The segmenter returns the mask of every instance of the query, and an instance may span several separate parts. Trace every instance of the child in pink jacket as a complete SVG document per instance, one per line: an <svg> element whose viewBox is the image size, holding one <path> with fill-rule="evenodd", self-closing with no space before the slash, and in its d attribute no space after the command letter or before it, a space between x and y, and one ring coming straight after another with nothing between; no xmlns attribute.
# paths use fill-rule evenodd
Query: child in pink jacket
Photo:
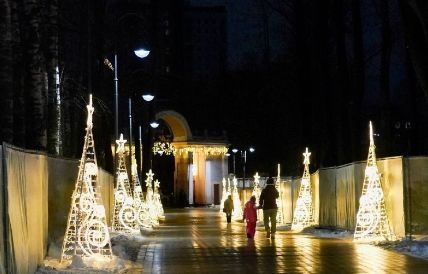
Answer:
<svg viewBox="0 0 428 274"><path fill-rule="evenodd" d="M256 231L257 213L256 200L255 196L251 196L250 200L246 202L244 209L244 214L243 219L246 220L246 228L247 238L251 239L252 237L253 239Z"/></svg>

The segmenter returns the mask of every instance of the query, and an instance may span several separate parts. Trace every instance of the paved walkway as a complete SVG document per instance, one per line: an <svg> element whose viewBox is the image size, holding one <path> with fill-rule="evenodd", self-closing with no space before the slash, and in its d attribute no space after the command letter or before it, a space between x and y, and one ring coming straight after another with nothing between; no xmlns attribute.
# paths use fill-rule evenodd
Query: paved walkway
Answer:
<svg viewBox="0 0 428 274"><path fill-rule="evenodd" d="M243 223L237 222L227 225L224 217L217 210L204 208L173 210L166 214L165 222L152 235L148 236L140 251L140 259L143 263L144 273L257 273L406 273L428 273L428 261L423 260L364 244L354 244L351 240L316 238L309 235L294 234L289 232L277 232L276 240L266 239L264 231L259 227L254 240L247 241Z"/></svg>

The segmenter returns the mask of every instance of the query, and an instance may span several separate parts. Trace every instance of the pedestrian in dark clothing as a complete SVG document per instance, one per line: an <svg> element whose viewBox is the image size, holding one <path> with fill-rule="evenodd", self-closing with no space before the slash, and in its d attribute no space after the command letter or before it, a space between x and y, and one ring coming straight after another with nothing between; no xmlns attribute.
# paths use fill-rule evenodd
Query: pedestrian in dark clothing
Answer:
<svg viewBox="0 0 428 274"><path fill-rule="evenodd" d="M274 185L274 181L272 177L268 177L266 184L266 186L262 191L259 200L259 208L263 209L264 224L266 232L266 237L274 239L276 230L276 219L278 208L276 203L276 199L280 196L278 192ZM270 225L268 224L270 220Z"/></svg>
<svg viewBox="0 0 428 274"><path fill-rule="evenodd" d="M223 208L223 212L226 213L227 223L231 223L231 221L232 211L234 210L234 206L232 198L232 196L230 195L227 196L229 197L225 200Z"/></svg>

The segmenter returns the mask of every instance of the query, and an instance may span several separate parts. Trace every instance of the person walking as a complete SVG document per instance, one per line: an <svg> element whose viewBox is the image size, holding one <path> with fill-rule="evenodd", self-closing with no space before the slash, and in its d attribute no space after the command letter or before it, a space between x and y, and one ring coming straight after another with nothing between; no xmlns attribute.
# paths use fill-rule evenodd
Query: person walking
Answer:
<svg viewBox="0 0 428 274"><path fill-rule="evenodd" d="M234 209L234 207L232 197L231 195L228 195L228 197L225 201L223 207L223 212L227 214L226 215L227 223L231 223L231 220L232 212Z"/></svg>
<svg viewBox="0 0 428 274"><path fill-rule="evenodd" d="M246 202L244 209L243 219L246 220L246 228L247 238L250 239L254 238L256 230L257 216L256 196L251 196L249 201Z"/></svg>
<svg viewBox="0 0 428 274"><path fill-rule="evenodd" d="M263 209L263 214L264 224L266 232L266 237L274 239L276 230L276 219L278 208L276 203L276 199L280 196L278 192L274 185L274 181L272 177L269 177L266 183L266 187L262 191L260 196L259 207ZM270 220L270 225L268 224Z"/></svg>

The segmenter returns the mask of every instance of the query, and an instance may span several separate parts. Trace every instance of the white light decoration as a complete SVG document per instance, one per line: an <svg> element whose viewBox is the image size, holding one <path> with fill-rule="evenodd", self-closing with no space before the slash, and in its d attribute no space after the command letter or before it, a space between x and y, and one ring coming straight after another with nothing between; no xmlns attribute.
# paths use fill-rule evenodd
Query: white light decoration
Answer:
<svg viewBox="0 0 428 274"><path fill-rule="evenodd" d="M282 197L282 188L280 176L280 164L278 164L277 172L277 176L275 184L275 186L279 194L279 196L277 200L276 198L277 207L278 205L277 218L277 223L279 224L283 224L285 223L284 212L284 207Z"/></svg>
<svg viewBox="0 0 428 274"><path fill-rule="evenodd" d="M138 175L137 168L137 163L135 157L135 152L131 147L132 153L131 176L132 180L133 190L133 196L134 208L137 213L137 221L139 226L146 228L151 228L152 226L150 219L148 207L145 201L144 196Z"/></svg>
<svg viewBox="0 0 428 274"><path fill-rule="evenodd" d="M226 154L228 150L228 148L224 146L195 146L189 145L191 146L180 147L175 149L175 154L182 155L186 155L189 153L193 153L193 154L197 153L201 153L207 156L211 155L212 156L221 156Z"/></svg>
<svg viewBox="0 0 428 274"><path fill-rule="evenodd" d="M153 197L154 205L156 210L156 214L158 218L163 218L164 216L164 212L159 191L160 184L161 183L157 180L154 181Z"/></svg>
<svg viewBox="0 0 428 274"><path fill-rule="evenodd" d="M253 188L252 195L256 197L256 202L259 203L260 201L260 197L262 190L260 186L260 177L258 174L258 172L256 172L256 173L254 176L254 184ZM263 211L264 210L260 209L258 211L257 209L257 214L258 220L263 220Z"/></svg>
<svg viewBox="0 0 428 274"><path fill-rule="evenodd" d="M138 215L137 211L134 207L134 202L130 184L126 168L125 159L125 144L127 140L123 140L123 134L120 134L120 139L116 141L118 148L117 147L118 160L116 182L116 187L114 191L114 206L113 217L112 230L115 231L125 233L134 233L139 231L138 219Z"/></svg>
<svg viewBox="0 0 428 274"><path fill-rule="evenodd" d="M304 228L309 226L314 225L314 221L312 199L311 183L310 180L309 165L310 163L309 158L311 154L307 147L305 153L303 153L304 157L304 170L301 182L298 199L297 200L293 218L292 229L296 231L300 231Z"/></svg>
<svg viewBox="0 0 428 274"><path fill-rule="evenodd" d="M153 148L152 149L154 154L159 154L161 157L163 154L168 155L174 155L175 153L175 149L173 145L170 142L158 141L153 144Z"/></svg>
<svg viewBox="0 0 428 274"><path fill-rule="evenodd" d="M149 214L151 226L158 226L159 224L158 215L154 199L154 193L152 185L153 181L154 174L151 169L150 169L148 173L146 173L147 177L145 181L147 190L146 195L146 202Z"/></svg>
<svg viewBox="0 0 428 274"><path fill-rule="evenodd" d="M226 184L226 180L224 177L222 180L222 197L220 205L220 212L223 212L224 204L225 201L228 197L228 195L231 195L230 190L230 186L229 187ZM228 180L229 184L230 185L230 180Z"/></svg>
<svg viewBox="0 0 428 274"><path fill-rule="evenodd" d="M233 204L234 206L233 214L233 218L236 220L242 220L243 214L241 202L239 196L237 185L237 180L235 176L233 179L233 185L231 193L232 193Z"/></svg>
<svg viewBox="0 0 428 274"><path fill-rule="evenodd" d="M61 261L65 260L70 261L74 255L84 257L92 257L101 256L107 258L112 258L112 253L109 233L106 221L105 211L100 194L96 186L98 171L92 129L92 117L94 110L92 103L92 95L90 95L89 104L87 107L88 112L86 132L82 156L80 161L78 175L71 200L71 208L68 217L67 226L63 242L61 257Z"/></svg>
<svg viewBox="0 0 428 274"><path fill-rule="evenodd" d="M370 143L364 181L363 185L362 194L359 201L359 209L357 214L356 227L354 233L354 240L359 241L366 241L368 242L384 240L394 240L395 236L391 230L386 212L384 196L381 185L380 176L377 165L373 135L372 123L370 121L369 126L369 133Z"/></svg>

